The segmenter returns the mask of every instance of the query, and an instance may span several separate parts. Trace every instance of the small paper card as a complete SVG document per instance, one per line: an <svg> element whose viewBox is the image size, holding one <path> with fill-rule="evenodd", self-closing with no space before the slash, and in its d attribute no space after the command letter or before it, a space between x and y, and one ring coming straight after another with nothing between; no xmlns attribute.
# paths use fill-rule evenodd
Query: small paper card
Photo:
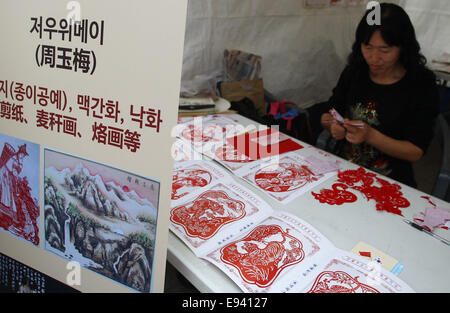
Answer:
<svg viewBox="0 0 450 313"><path fill-rule="evenodd" d="M380 265L385 269L395 274L399 274L403 268L403 266L396 259L364 242L360 242L350 251L353 253L361 257L364 257Z"/></svg>

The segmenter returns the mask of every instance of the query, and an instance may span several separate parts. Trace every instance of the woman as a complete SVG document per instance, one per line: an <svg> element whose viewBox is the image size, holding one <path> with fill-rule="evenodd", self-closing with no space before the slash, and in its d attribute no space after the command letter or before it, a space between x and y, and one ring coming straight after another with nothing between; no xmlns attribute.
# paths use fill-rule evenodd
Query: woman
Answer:
<svg viewBox="0 0 450 313"><path fill-rule="evenodd" d="M433 136L433 124L438 111L439 98L434 74L425 67L426 59L420 52L420 47L417 41L414 28L406 12L400 7L394 4L382 3L381 8L381 25L368 25L367 16L371 11L366 12L357 29L355 42L347 64L328 102L329 109L334 108L346 118L344 124L336 123L330 113L322 114L321 125L332 133L333 138L340 141L338 154L348 160L413 187L417 186L413 175L412 162L420 160L426 151ZM352 126L362 123L362 127Z"/></svg>

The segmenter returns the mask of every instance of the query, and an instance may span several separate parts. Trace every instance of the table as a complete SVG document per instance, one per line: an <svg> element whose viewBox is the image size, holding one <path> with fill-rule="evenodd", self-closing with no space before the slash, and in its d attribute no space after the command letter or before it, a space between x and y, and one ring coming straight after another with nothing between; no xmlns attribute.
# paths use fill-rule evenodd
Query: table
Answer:
<svg viewBox="0 0 450 313"><path fill-rule="evenodd" d="M428 201L420 197L427 195L417 190L401 184L404 197L409 200L411 206L402 210L404 217L389 213L377 211L373 201L369 201L358 195L358 202L336 206L322 204L318 201L308 192L283 206L251 185L235 175L234 179L257 194L270 204L274 210L283 210L295 215L309 223L317 229L325 236L338 248L349 251L359 242L363 241L395 258L404 265L404 270L397 276L417 292L450 292L450 247L430 236L415 229L404 222L403 218L412 220L414 215L425 210L429 206ZM167 259L170 263L202 293L232 293L241 292L237 285L220 270L207 261L197 258L186 245L171 232L169 232ZM300 141L295 140L305 147L297 152L304 156L312 155L319 153L318 149ZM318 192L324 188L330 188L335 181L336 177L332 177L310 191ZM242 116L232 115L244 126L257 123ZM445 238L450 239L450 230L437 229L433 232ZM434 203L441 207L450 208L450 204L439 199L430 196ZM357 169L357 165L344 161L344 169Z"/></svg>

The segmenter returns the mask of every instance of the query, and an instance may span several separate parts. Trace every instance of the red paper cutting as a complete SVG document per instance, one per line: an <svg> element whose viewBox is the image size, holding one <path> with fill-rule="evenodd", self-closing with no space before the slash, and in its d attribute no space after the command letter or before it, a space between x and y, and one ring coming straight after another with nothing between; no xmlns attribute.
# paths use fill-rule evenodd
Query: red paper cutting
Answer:
<svg viewBox="0 0 450 313"><path fill-rule="evenodd" d="M364 257L368 257L371 258L371 252L369 251L370 252L359 251L359 254Z"/></svg>
<svg viewBox="0 0 450 313"><path fill-rule="evenodd" d="M356 201L357 197L353 193L346 191L349 187L344 184L338 184L340 183L332 185L332 190L328 189L322 189L319 194L312 192L313 196L322 203L326 203L330 205L341 205L345 203L351 203Z"/></svg>
<svg viewBox="0 0 450 313"><path fill-rule="evenodd" d="M186 235L190 237L197 237L205 240L214 236L222 226L241 219L246 215L244 202L231 198L226 192L209 190L198 197L195 200L184 205L179 206L172 209L170 219L172 222L181 226L185 229Z"/></svg>
<svg viewBox="0 0 450 313"><path fill-rule="evenodd" d="M376 176L376 174L368 172L367 172L361 167L356 170L339 171L338 174L338 181L347 184L348 186L352 186L356 184L357 183L362 183L363 186L368 186L372 185Z"/></svg>
<svg viewBox="0 0 450 313"><path fill-rule="evenodd" d="M342 194L346 188L343 187L345 186L360 192L369 200L375 200L376 204L376 209L380 211L385 211L403 216L400 208L405 208L410 206L409 201L405 198L403 196L400 185L393 183L392 184L376 175L366 171L361 167L356 170L338 171L338 182L342 183L339 187L341 190L334 186L333 191L327 190L323 190L319 195L312 193L314 197L322 203L335 204L342 204L346 202L344 198L337 193L336 189ZM379 185L374 185L376 183ZM350 197L349 199L354 199Z"/></svg>
<svg viewBox="0 0 450 313"><path fill-rule="evenodd" d="M379 293L379 291L374 288L367 285L359 282L357 277L351 277L348 273L341 271L325 271L320 274L316 279L312 287L307 293Z"/></svg>
<svg viewBox="0 0 450 313"><path fill-rule="evenodd" d="M263 168L255 174L255 181L258 186L264 190L271 192L285 192L298 189L310 182L317 181L319 176L314 175L307 166L290 163L280 163L276 165L270 165Z"/></svg>
<svg viewBox="0 0 450 313"><path fill-rule="evenodd" d="M32 197L30 184L26 173L22 173L24 163L29 155L26 144L19 146L17 151L11 144L5 142L0 159L0 228L1 228L34 244L39 246L39 203L37 199Z"/></svg>
<svg viewBox="0 0 450 313"><path fill-rule="evenodd" d="M186 170L179 170L175 171L173 177L172 191L171 200L177 200L184 196L188 193L190 188L203 187L207 185L211 182L212 178L211 174L207 171L199 169L195 170Z"/></svg>
<svg viewBox="0 0 450 313"><path fill-rule="evenodd" d="M376 177L377 182L381 185L381 187L373 186L364 186L360 187L356 186L352 188L358 190L364 194L368 200L374 199L377 203L376 206L377 210L381 211L385 211L403 216L402 211L398 208L405 208L410 206L409 202L406 198L402 197L401 189L400 185L396 184L392 184L383 179Z"/></svg>
<svg viewBox="0 0 450 313"><path fill-rule="evenodd" d="M270 286L284 269L300 262L304 259L305 255L301 241L282 230L281 226L275 225L263 225L256 228L248 235L244 238L228 245L221 249L221 260L225 263L235 267L244 281L250 284L254 284L261 288L265 288Z"/></svg>
<svg viewBox="0 0 450 313"><path fill-rule="evenodd" d="M421 196L421 198L425 199L434 207L436 207L436 205L429 196Z"/></svg>
<svg viewBox="0 0 450 313"><path fill-rule="evenodd" d="M244 154L239 152L234 146L230 144L227 144L223 146L218 148L215 152L215 156L220 160L228 162L243 163L248 163L254 161Z"/></svg>

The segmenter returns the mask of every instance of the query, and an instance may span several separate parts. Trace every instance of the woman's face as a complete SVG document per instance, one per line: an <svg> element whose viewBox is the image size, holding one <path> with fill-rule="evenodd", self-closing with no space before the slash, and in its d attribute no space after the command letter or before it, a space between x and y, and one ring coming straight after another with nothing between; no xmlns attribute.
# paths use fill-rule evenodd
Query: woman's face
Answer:
<svg viewBox="0 0 450 313"><path fill-rule="evenodd" d="M361 44L361 48L362 54L369 67L371 74L382 74L387 73L395 67L396 67L399 61L401 51L400 47L394 46L389 46L383 39L379 30L376 30L373 34L368 44Z"/></svg>

